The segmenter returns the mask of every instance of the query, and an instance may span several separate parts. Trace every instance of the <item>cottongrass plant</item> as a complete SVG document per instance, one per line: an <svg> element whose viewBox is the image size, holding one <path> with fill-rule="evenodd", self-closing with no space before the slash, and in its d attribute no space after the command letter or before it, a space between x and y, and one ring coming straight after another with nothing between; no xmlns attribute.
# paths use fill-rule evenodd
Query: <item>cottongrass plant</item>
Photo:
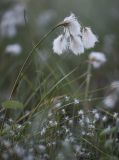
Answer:
<svg viewBox="0 0 119 160"><path fill-rule="evenodd" d="M56 54L61 54L70 49L75 55L79 55L87 49L94 47L96 42L98 41L95 35L89 27L83 27L78 21L74 14L72 14L54 27L32 48L20 70L11 92L9 99L1 105L8 110L0 110L0 125L1 123L0 132L0 159L3 160L53 160L97 160L118 160L119 156L119 114L115 111L111 112L104 107L104 97L94 97L92 93L99 90L90 91L92 68L96 69L106 62L106 58L103 53L92 52L87 59L88 65L87 72L77 77L75 76L78 67L75 68L68 73L59 66L55 64L55 68L48 64L42 69L39 67L41 76L41 70L44 77L46 67L48 66L48 70L47 75L50 71L50 74L37 81L34 78L34 82L30 81L25 74L24 71L31 57L35 51L38 52L39 45L57 28L62 26L64 28L63 33L56 38L53 43L53 49ZM11 99L14 97L16 87L18 94L22 89L21 98L24 103L19 102ZM118 81L111 85L111 89L118 93L117 85ZM30 88L30 92L26 94L28 88L23 85L25 81ZM78 79L83 81L81 85L77 84ZM32 84L35 82L36 86ZM19 99L18 95L15 96Z"/></svg>

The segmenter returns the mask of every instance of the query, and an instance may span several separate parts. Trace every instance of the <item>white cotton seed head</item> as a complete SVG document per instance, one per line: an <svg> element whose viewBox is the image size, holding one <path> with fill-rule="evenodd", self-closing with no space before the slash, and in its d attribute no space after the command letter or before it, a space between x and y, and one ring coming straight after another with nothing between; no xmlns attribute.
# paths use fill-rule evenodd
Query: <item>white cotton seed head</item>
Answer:
<svg viewBox="0 0 119 160"><path fill-rule="evenodd" d="M94 47L96 42L98 42L98 40L96 36L91 30L89 27L85 27L84 29L83 27L82 34L82 39L84 46L84 48L89 49L89 48L93 48Z"/></svg>
<svg viewBox="0 0 119 160"><path fill-rule="evenodd" d="M70 16L65 18L63 22L65 23L66 21L66 24L69 24L64 27L68 29L69 29L70 34L75 35L81 35L81 27L78 21L77 20L77 19L73 13L70 15Z"/></svg>
<svg viewBox="0 0 119 160"><path fill-rule="evenodd" d="M11 44L7 46L5 50L6 53L9 54L13 55L17 55L21 54L22 50L21 46L18 44Z"/></svg>
<svg viewBox="0 0 119 160"><path fill-rule="evenodd" d="M74 104L79 104L80 100L76 98L74 100Z"/></svg>
<svg viewBox="0 0 119 160"><path fill-rule="evenodd" d="M4 13L1 19L0 28L0 32L1 36L6 37L14 37L17 33L18 29L16 28L19 26L23 26L25 25L24 20L24 14L25 6L22 4L18 4L14 5L11 9L6 10L8 11Z"/></svg>
<svg viewBox="0 0 119 160"><path fill-rule="evenodd" d="M112 82L110 87L111 89L112 90L118 93L119 93L119 81L116 81Z"/></svg>
<svg viewBox="0 0 119 160"><path fill-rule="evenodd" d="M113 82L112 82L109 88L108 94L103 101L104 105L109 108L114 108L118 100L119 96L119 81L115 81Z"/></svg>
<svg viewBox="0 0 119 160"><path fill-rule="evenodd" d="M111 94L113 95L110 95L106 97L105 98L103 102L106 107L109 108L114 108L116 103L118 99L118 96L115 94Z"/></svg>
<svg viewBox="0 0 119 160"><path fill-rule="evenodd" d="M105 106L109 108L113 108L115 106L115 102L112 98L112 97L109 96L105 98L104 101L103 101Z"/></svg>
<svg viewBox="0 0 119 160"><path fill-rule="evenodd" d="M81 109L79 112L78 110L78 115L83 115L84 113L83 109L82 111Z"/></svg>
<svg viewBox="0 0 119 160"><path fill-rule="evenodd" d="M106 62L106 58L104 54L105 53L97 52L91 52L89 56L89 60L91 64L92 64L94 68L98 68L103 64Z"/></svg>
<svg viewBox="0 0 119 160"><path fill-rule="evenodd" d="M116 118L118 117L118 113L114 112L113 117Z"/></svg>
<svg viewBox="0 0 119 160"><path fill-rule="evenodd" d="M54 52L60 55L65 51L68 49L72 51L75 55L80 55L78 54L84 53L84 48L90 48L94 47L95 43L98 41L96 36L93 33L89 27L86 27L81 30L81 26L74 14L72 13L70 16L65 18L58 26L63 26L64 28L64 34L62 34L55 39L53 43L53 48ZM99 63L98 65L96 61L96 64L93 66L99 67Z"/></svg>
<svg viewBox="0 0 119 160"><path fill-rule="evenodd" d="M100 118L100 114L98 113L96 113L94 117L95 117L96 120L99 120Z"/></svg>
<svg viewBox="0 0 119 160"><path fill-rule="evenodd" d="M103 122L106 122L107 120L107 116L103 116L102 119Z"/></svg>
<svg viewBox="0 0 119 160"><path fill-rule="evenodd" d="M76 55L80 55L80 54L84 53L84 47L80 37L78 36L74 36L73 38L73 35L70 39L69 49Z"/></svg>
<svg viewBox="0 0 119 160"><path fill-rule="evenodd" d="M67 47L68 44L65 37L62 35L60 35L54 40L53 45L53 51L59 55L60 55L66 50L68 46Z"/></svg>

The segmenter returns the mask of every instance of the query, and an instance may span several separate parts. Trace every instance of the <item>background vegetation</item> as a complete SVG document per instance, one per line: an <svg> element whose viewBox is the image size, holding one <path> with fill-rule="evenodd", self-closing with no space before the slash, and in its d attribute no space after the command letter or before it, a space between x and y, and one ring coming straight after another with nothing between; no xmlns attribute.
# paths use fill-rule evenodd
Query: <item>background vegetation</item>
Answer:
<svg viewBox="0 0 119 160"><path fill-rule="evenodd" d="M0 159L9 160L13 159L34 160L60 159L61 160L70 159L93 160L97 159L102 160L119 160L119 142L118 97L114 106L112 109L104 106L103 101L108 94L114 92L115 88L110 88L110 84L114 81L119 81L119 9L118 0L77 0L73 1L63 0L58 1L54 0L50 1L46 0L23 0L1 0L0 3ZM42 36L52 29L52 27L69 15L71 12L75 13L81 23L92 28L99 38L99 42L93 49L86 51L83 55L76 56L69 52L59 56L53 53L52 46L53 39L61 32L60 28L57 29L51 34L47 38L43 43L34 49L33 53L23 71L11 97L10 97L15 81L24 62L29 53L33 49L34 45L38 43ZM97 51L104 52L108 61L98 69L92 68L88 97L85 98L86 81L88 62L87 64L88 56L91 51ZM17 44L21 50L16 53L8 51L7 47L12 44ZM15 101L6 101L10 99ZM117 92L117 98L119 95Z"/></svg>

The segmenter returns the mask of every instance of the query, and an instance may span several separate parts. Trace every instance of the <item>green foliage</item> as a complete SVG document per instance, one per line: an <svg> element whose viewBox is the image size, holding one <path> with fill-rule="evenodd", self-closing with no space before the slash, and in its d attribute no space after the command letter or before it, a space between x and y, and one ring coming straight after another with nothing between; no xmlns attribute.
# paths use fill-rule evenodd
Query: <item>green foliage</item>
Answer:
<svg viewBox="0 0 119 160"><path fill-rule="evenodd" d="M2 107L0 110L0 160L71 160L119 160L119 116L118 99L114 109L105 108L103 101L106 95L114 92L114 89L110 90L110 82L119 79L119 54L118 37L119 33L118 8L118 0L115 1L111 0L77 0L69 3L69 0L51 1L42 1L36 0L24 1L22 0L21 3L26 6L26 19L23 26L17 26L17 34L13 37L2 37L1 32L0 41L0 100ZM91 68L90 73L89 73L87 59L88 55L92 49L81 55L76 56L68 52L60 56L53 53L52 48L52 42L60 30L58 27L49 37L46 33L50 31L53 26L61 21L65 16L69 15L71 11L75 13L82 22L88 26L93 26L96 33L99 37L99 42L94 50L106 52L107 63L98 69ZM5 13L18 3L18 1L14 1L0 0L0 24ZM22 46L22 53L18 55L8 54L4 51L8 45L18 43ZM45 41L41 41L41 37L45 34L46 40ZM10 94L11 92L11 100L7 100ZM30 52L31 53L28 59L27 58ZM87 84L87 79L90 79ZM116 111L117 116L114 115ZM42 44L38 42L44 42Z"/></svg>
<svg viewBox="0 0 119 160"><path fill-rule="evenodd" d="M21 102L13 100L6 100L6 101L2 103L2 106L5 108L18 110L16 109L23 109L24 106L23 105Z"/></svg>

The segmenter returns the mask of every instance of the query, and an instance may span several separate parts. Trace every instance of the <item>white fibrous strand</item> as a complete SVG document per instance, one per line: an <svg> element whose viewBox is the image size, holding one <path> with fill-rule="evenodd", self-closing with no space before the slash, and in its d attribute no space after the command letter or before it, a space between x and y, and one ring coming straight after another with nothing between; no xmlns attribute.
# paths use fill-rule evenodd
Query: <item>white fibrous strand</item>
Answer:
<svg viewBox="0 0 119 160"><path fill-rule="evenodd" d="M94 68L98 68L103 64L106 62L106 57L104 53L98 52L91 52L89 55L89 61L93 66Z"/></svg>
<svg viewBox="0 0 119 160"><path fill-rule="evenodd" d="M64 27L68 30L69 30L70 34L73 35L81 35L81 26L74 14L72 13L70 16L65 18L63 22L64 22L65 25L65 23L68 24Z"/></svg>
<svg viewBox="0 0 119 160"><path fill-rule="evenodd" d="M63 35L59 35L54 41L53 44L53 48L54 52L60 55L61 54L66 50L68 45L66 39Z"/></svg>
<svg viewBox="0 0 119 160"><path fill-rule="evenodd" d="M72 52L76 55L83 53L84 53L84 49L83 44L81 40L80 36L77 36L73 37L73 35L70 39L70 43L69 47Z"/></svg>
<svg viewBox="0 0 119 160"><path fill-rule="evenodd" d="M87 27L84 27L82 31L82 39L84 46L84 48L89 49L89 48L93 48L94 47L96 42L98 42L98 40L96 36L92 31L91 28Z"/></svg>

